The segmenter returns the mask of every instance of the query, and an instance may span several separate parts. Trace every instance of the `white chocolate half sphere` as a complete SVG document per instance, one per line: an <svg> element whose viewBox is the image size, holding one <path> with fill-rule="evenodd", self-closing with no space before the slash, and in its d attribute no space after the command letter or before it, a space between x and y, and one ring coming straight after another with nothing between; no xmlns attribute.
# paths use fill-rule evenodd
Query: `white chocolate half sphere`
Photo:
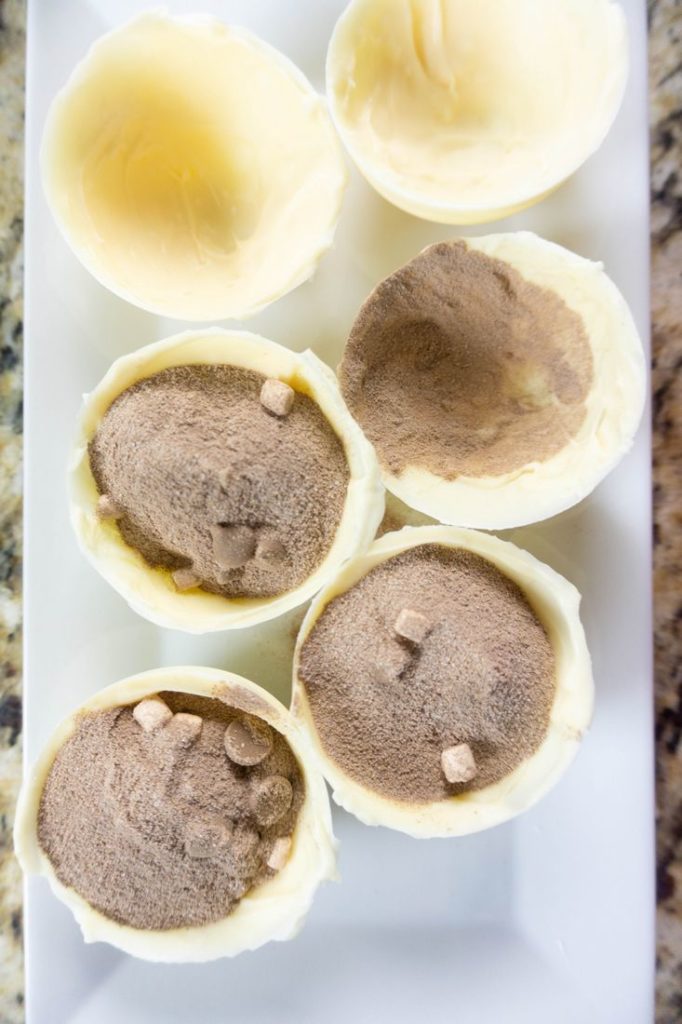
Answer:
<svg viewBox="0 0 682 1024"><path fill-rule="evenodd" d="M600 265L526 231L452 240L431 246L379 284L364 303L351 330L339 371L342 392L350 410L375 447L387 488L406 504L443 523L485 529L504 529L539 521L562 512L587 497L630 448L642 415L646 394L646 361L636 326L624 298Z"/></svg>
<svg viewBox="0 0 682 1024"><path fill-rule="evenodd" d="M211 328L200 332L187 332L150 345L116 361L92 393L86 397L70 462L70 488L71 520L82 551L102 576L123 596L133 609L157 625L198 633L251 626L274 618L312 598L342 563L370 545L384 512L384 492L374 452L343 403L334 374L310 351L299 354L252 333ZM88 447L109 407L125 391L138 382L170 368L213 365L242 368L289 385L295 394L302 394L315 403L343 448L348 474L345 498L333 539L324 556L303 581L285 592L263 597L239 596L232 598L204 590L195 585L186 590L177 586L168 568L153 568L140 552L124 540L114 518L103 517L98 510L100 495L92 471ZM201 509L205 496L198 489L196 499ZM203 462L199 451L197 465Z"/></svg>
<svg viewBox="0 0 682 1024"><path fill-rule="evenodd" d="M198 321L248 317L310 277L333 237L346 181L346 170L326 105L301 72L284 55L251 34L206 16L173 17L158 11L144 14L97 40L51 105L45 129L42 153L43 180L50 207L70 247L89 271L105 286L136 305L163 316Z"/></svg>
<svg viewBox="0 0 682 1024"><path fill-rule="evenodd" d="M614 0L353 0L337 23L328 51L327 82L332 114L351 156L368 181L390 202L414 215L440 223L473 224L503 218L539 200L571 175L601 144L619 109L627 77L628 59L625 16Z"/></svg>
<svg viewBox="0 0 682 1024"><path fill-rule="evenodd" d="M170 962L203 962L253 949L269 941L291 939L300 929L320 883L335 876L335 846L326 789L311 757L308 741L285 708L263 689L241 677L214 669L191 667L157 669L121 681L100 691L65 719L56 730L24 781L17 809L14 836L15 851L24 872L46 876L55 895L73 912L86 942L105 941L134 956L147 960ZM72 888L61 883L38 839L38 818L43 790L57 753L77 729L82 715L136 703L161 691L172 691L215 699L262 719L286 739L297 760L304 781L305 795L297 817L288 858L278 871L248 892L228 916L208 924L155 930L132 927L102 914Z"/></svg>
<svg viewBox="0 0 682 1024"><path fill-rule="evenodd" d="M313 602L302 625L298 638L294 667L293 712L311 735L319 766L331 786L334 801L368 825L383 825L419 838L458 836L486 829L513 818L534 804L560 779L574 757L592 716L593 688L590 658L579 616L580 594L570 582L522 549L491 535L443 526L408 527L380 538L366 553L346 565ZM349 591L372 571L404 553L426 545L435 545L480 556L516 584L546 632L554 657L555 687L546 732L538 747L510 773L493 784L466 790L438 800L395 799L351 775L328 751L321 738L301 670L302 651L331 601ZM362 734L363 718L360 709L353 721L354 734ZM394 713L400 718L400 695L396 690ZM410 770L419 773L417 763ZM366 629L372 628L369 616ZM441 684L434 678L434 688Z"/></svg>

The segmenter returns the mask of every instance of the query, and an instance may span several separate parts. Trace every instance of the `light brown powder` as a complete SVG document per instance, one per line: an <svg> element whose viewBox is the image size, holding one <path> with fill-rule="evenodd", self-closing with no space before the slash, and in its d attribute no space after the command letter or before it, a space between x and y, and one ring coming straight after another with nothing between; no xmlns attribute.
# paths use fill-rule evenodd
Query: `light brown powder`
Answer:
<svg viewBox="0 0 682 1024"><path fill-rule="evenodd" d="M340 523L349 477L343 446L314 400L298 391L289 415L277 416L266 410L258 398L265 378L254 372L222 365L196 365L166 369L129 387L112 404L102 420L89 449L91 467L98 489L112 500L120 514L116 522L124 540L139 551L151 566L190 571L205 590L233 597L274 596L301 584L326 556ZM225 538L232 549L238 547L242 558L226 555ZM178 584L184 589L188 580L181 574Z"/></svg>
<svg viewBox="0 0 682 1024"><path fill-rule="evenodd" d="M365 302L353 326L339 371L342 390L349 408L375 446L381 463L397 475L408 466L422 467L443 478L506 474L534 461L544 461L563 448L580 429L593 376L591 351L582 320L556 293L526 281L514 268L457 242L436 243L382 282Z"/></svg>
<svg viewBox="0 0 682 1024"><path fill-rule="evenodd" d="M160 696L173 711L202 716L200 737L190 742L171 724L147 733L134 718L132 705L83 715L76 730L57 753L44 787L39 811L38 838L60 881L73 889L105 916L138 929L165 929L205 924L226 917L250 888L274 874L266 865L278 838L292 835L304 795L303 777L290 747L282 735L264 725L272 737L272 751L257 765L242 768L227 757L224 741L227 725L244 715L219 700L163 691ZM272 824L262 808L272 786L291 787L290 808Z"/></svg>
<svg viewBox="0 0 682 1024"><path fill-rule="evenodd" d="M546 733L555 690L554 657L546 632L517 585L486 560L468 551L424 544L385 561L327 606L302 648L300 670L316 727L326 752L353 778L378 793L398 800L424 802L492 784L508 774L537 749ZM470 745L478 772L469 784L448 784L441 766L442 752L461 743ZM426 617L430 627L425 639L416 645L396 635L395 625L404 608Z"/></svg>

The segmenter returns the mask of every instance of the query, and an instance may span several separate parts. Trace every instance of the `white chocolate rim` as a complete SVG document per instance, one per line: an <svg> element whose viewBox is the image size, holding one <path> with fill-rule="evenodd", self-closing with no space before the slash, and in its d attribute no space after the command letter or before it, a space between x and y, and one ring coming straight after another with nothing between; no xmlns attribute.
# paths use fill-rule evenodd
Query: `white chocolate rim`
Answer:
<svg viewBox="0 0 682 1024"><path fill-rule="evenodd" d="M205 14L171 15L163 6L140 14L96 40L53 100L46 120L40 156L43 184L49 207L66 242L85 268L105 287L123 299L156 315L197 322L227 319L247 319L312 277L320 260L332 244L348 179L345 159L324 98L313 87L301 70L285 55L246 29L225 24L222 20ZM248 51L268 67L273 76L272 89L277 89L277 79L294 87L301 117L306 116L318 147L317 163L309 167L311 187L325 180L324 198L310 208L310 215L315 217L315 229L308 234L298 251L291 230L280 234L276 243L281 252L278 264L280 271L258 284L260 259L252 258L237 277L223 279L222 290L217 281L211 298L184 293L175 281L159 296L157 288L146 290L139 276L127 282L109 266L86 210L75 213L79 196L66 193L74 174L65 174L60 164L64 150L62 139L69 124L69 104L80 89L87 89L89 77L112 45L124 46L126 39L157 25L173 26L180 34L206 33L229 52L230 47ZM272 210L265 212L263 224L272 220ZM209 74L209 69L202 66L201 74Z"/></svg>
<svg viewBox="0 0 682 1024"><path fill-rule="evenodd" d="M345 560L365 549L371 542L384 513L384 495L374 451L344 406L333 372L309 350L299 354L253 333L213 328L182 333L140 349L117 360L84 403L69 466L71 520L82 551L103 577L119 592L136 612L158 625L194 633L246 627L275 618L310 599ZM229 598L196 590L178 593L168 570L150 568L138 551L126 544L114 522L100 520L95 510L99 494L90 468L88 444L114 398L137 381L169 367L204 363L233 365L278 378L314 399L344 446L350 477L342 517L331 547L317 569L299 587L273 598Z"/></svg>
<svg viewBox="0 0 682 1024"><path fill-rule="evenodd" d="M461 239L469 248L508 263L528 281L554 291L582 318L593 356L593 384L585 403L587 414L577 434L558 453L543 462L531 462L510 473L494 476L444 479L421 467L409 466L397 476L382 466L385 487L409 506L446 524L498 531L540 521L560 513L586 498L630 449L642 416L646 395L647 371L642 343L627 303L600 263L591 262L528 231Z"/></svg>
<svg viewBox="0 0 682 1024"><path fill-rule="evenodd" d="M326 787L315 767L307 739L283 706L259 686L237 675L209 668L179 667L154 670L124 679L98 692L60 723L24 782L18 801L14 833L14 850L24 872L46 876L55 895L71 910L87 942L105 941L134 956L157 962L203 962L257 948L270 940L282 941L294 937L301 927L320 882L336 877L334 839ZM163 690L223 699L264 719L290 742L305 781L305 798L298 815L290 858L276 875L251 890L227 918L202 926L164 930L142 930L119 924L97 911L73 889L61 884L37 839L37 820L42 791L56 754L77 727L80 714L130 704Z"/></svg>
<svg viewBox="0 0 682 1024"><path fill-rule="evenodd" d="M382 152L380 143L372 144L372 136L367 136L372 114L366 111L358 126L348 116L341 98L345 85L355 74L354 55L358 35L362 36L362 27L378 0L351 0L337 22L329 45L326 66L327 90L332 117L344 144L358 168L372 186L388 201L413 215L439 223L456 224L479 224L509 216L543 199L570 177L599 147L608 133L621 105L626 85L629 65L627 24L623 10L614 0L591 0L603 21L603 49L591 58L600 64L603 80L598 101L594 100L595 109L586 110L585 120L590 121L589 129L571 139L570 152L530 189L522 174L511 188L507 183L480 200L467 198L465 191L453 196L432 195L418 183L410 184L408 176L396 173ZM438 6L443 0L411 0L410 9L420 8L426 27L425 36L432 44L437 41ZM566 4L563 13L560 3L555 3L559 16L573 14L580 16L580 5ZM427 150L424 154L427 168L436 157ZM582 3L584 17L587 5Z"/></svg>
<svg viewBox="0 0 682 1024"><path fill-rule="evenodd" d="M292 707L295 716L309 732L321 771L331 786L334 801L368 825L382 825L418 838L460 836L487 829L513 818L534 804L557 783L574 757L592 717L593 687L590 657L579 615L580 594L574 586L557 572L513 544L484 533L443 526L405 527L376 541L367 553L345 566L335 579L314 600L305 618L298 637L295 656ZM556 692L546 736L536 752L504 779L483 789L429 803L399 802L376 793L349 776L328 756L319 739L303 682L299 676L300 649L329 602L349 589L378 564L423 543L470 550L491 562L520 587L549 635L556 661Z"/></svg>

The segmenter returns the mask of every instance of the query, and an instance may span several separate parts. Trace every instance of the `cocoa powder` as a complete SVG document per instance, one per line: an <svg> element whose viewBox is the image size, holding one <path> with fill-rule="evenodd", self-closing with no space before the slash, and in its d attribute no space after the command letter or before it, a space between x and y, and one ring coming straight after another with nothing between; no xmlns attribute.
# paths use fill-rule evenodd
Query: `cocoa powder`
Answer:
<svg viewBox="0 0 682 1024"><path fill-rule="evenodd" d="M300 671L315 724L325 751L351 777L376 792L398 800L426 802L490 785L502 779L535 751L546 734L555 689L554 654L544 628L518 586L484 558L464 550L432 544L414 547L378 565L346 592L331 600L301 648ZM468 784L448 784L441 767L442 752L467 743L475 757L476 775ZM401 637L395 627L404 628L406 608L414 624L429 623L423 639L416 643Z"/></svg>
<svg viewBox="0 0 682 1024"><path fill-rule="evenodd" d="M442 478L496 476L512 472L533 461L544 462L571 441L582 425L593 376L591 348L581 318L554 292L525 280L513 267L456 241L435 244L383 281L365 302L353 326L338 373L348 407L374 445L381 463L396 475L410 465L423 468Z"/></svg>
<svg viewBox="0 0 682 1024"><path fill-rule="evenodd" d="M116 510L117 525L124 540L139 551L150 565L179 572L178 590L194 585L230 597L261 597L282 594L303 582L324 559L340 523L349 477L343 445L314 400L299 391L287 416L272 415L259 401L265 376L228 365L194 365L167 369L134 384L117 397L104 416L89 447L91 469L98 488Z"/></svg>
<svg viewBox="0 0 682 1024"><path fill-rule="evenodd" d="M176 718L148 733L134 718L132 705L82 715L74 733L59 750L44 785L38 818L38 838L59 879L111 920L140 929L165 929L206 924L229 915L246 892L274 874L267 864L277 840L292 835L304 796L304 779L286 738L258 719L256 725L272 739L269 751L258 764L246 767L233 763L225 752L225 728L245 715L219 700L163 691L160 695L172 712L202 717L199 737L180 727L188 723Z"/></svg>

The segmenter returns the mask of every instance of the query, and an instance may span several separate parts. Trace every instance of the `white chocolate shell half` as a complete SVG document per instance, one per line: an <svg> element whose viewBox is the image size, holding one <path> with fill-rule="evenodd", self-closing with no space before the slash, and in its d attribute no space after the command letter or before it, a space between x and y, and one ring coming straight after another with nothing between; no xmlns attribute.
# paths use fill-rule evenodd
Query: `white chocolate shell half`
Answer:
<svg viewBox="0 0 682 1024"><path fill-rule="evenodd" d="M459 836L487 829L513 818L535 804L557 782L572 761L591 720L593 704L593 684L590 658L579 616L580 594L570 582L527 552L492 535L444 526L407 527L377 540L367 553L343 567L337 577L315 598L302 625L296 647L292 709L298 720L310 733L321 770L331 786L334 801L368 825L382 825L418 838ZM556 689L546 736L536 751L511 773L493 785L430 803L405 802L385 797L351 778L326 752L321 743L298 670L301 648L329 602L349 589L377 565L409 549L428 543L471 551L492 563L519 586L547 633L555 655Z"/></svg>
<svg viewBox="0 0 682 1024"><path fill-rule="evenodd" d="M628 305L601 265L527 231L451 240L430 247L378 285L363 306L353 327L339 373L345 401L375 446L386 488L409 506L446 524L497 530L534 523L560 513L586 498L630 449L642 415L646 394L646 365L642 344ZM486 402L475 450L488 461L480 471L465 468L442 474L415 459L392 470L380 439L356 404L370 394L371 368L357 388L355 400L348 387L347 364L353 347L357 357L385 331L387 339L398 323L397 305L402 287L410 287L418 265L425 284L404 299L406 332L413 326L437 340L468 375L467 393L457 395L460 382L453 377L451 392L439 395L415 373L405 381L420 409L436 408L437 400L449 402L451 422L442 417L434 435L456 428L465 446L477 436L458 403L477 404L479 389ZM499 294L492 304L486 295L472 299L477 280L449 279L448 252L464 246L468 252L500 262L490 278ZM541 305L536 309L533 328L526 327L528 303L508 298L505 272L521 275L516 283L540 287L535 303L552 300L545 327ZM504 419L509 409L524 446L523 455L498 467L488 458L514 437ZM543 452L535 439L540 435L532 418L537 413L545 418L543 430L555 430L554 443ZM459 312L462 302L471 306L466 315L490 353L468 336ZM557 328L556 310L570 318L581 342ZM500 331L510 330L515 353L505 352ZM571 432L561 433L559 414L571 418ZM580 360L588 366L578 386L576 368ZM406 399L404 389L395 398L383 400L397 406ZM394 348L384 359L373 362L380 367L393 358ZM441 439L441 451L451 451L451 442ZM489 385L489 368L497 375L495 385ZM485 328L485 317L499 317ZM410 421L418 438L420 423ZM470 273L476 275L475 258ZM583 419L574 419L576 408ZM492 355L495 365L485 362Z"/></svg>
<svg viewBox="0 0 682 1024"><path fill-rule="evenodd" d="M252 333L211 328L198 332L186 332L152 344L118 359L84 403L69 468L71 519L80 547L91 563L140 615L161 626L197 633L251 626L274 618L312 598L343 562L368 547L373 538L384 512L384 492L374 452L345 407L333 372L309 350L299 354ZM283 381L315 401L343 445L350 476L341 519L330 549L312 574L298 587L275 597L233 599L196 589L179 592L167 570L151 568L138 551L124 542L114 521L97 515L98 490L90 468L88 445L106 411L119 394L138 381L167 368L194 364L224 364L248 369Z"/></svg>
<svg viewBox="0 0 682 1024"><path fill-rule="evenodd" d="M203 962L257 948L270 940L290 940L301 927L320 882L335 878L335 846L326 787L315 766L307 739L284 707L262 688L239 676L210 668L182 667L153 670L118 682L97 693L59 725L24 782L18 803L14 834L15 851L24 872L46 876L55 895L71 910L87 942L105 941L134 956L151 961L176 962ZM298 761L305 783L305 799L300 809L288 860L277 874L252 889L226 918L206 925L164 930L142 930L116 922L93 908L75 890L62 884L37 839L37 820L43 788L56 755L77 727L80 715L137 702L160 691L175 691L223 700L230 705L260 717L286 738Z"/></svg>
<svg viewBox="0 0 682 1024"><path fill-rule="evenodd" d="M332 241L347 180L342 153L324 100L289 59L259 38L205 15L174 16L152 10L100 38L80 62L50 108L42 146L43 181L49 205L69 246L93 276L123 299L159 315L193 321L246 318L308 279Z"/></svg>
<svg viewBox="0 0 682 1024"><path fill-rule="evenodd" d="M601 145L620 107L628 74L628 50L625 15L614 0L352 0L335 26L327 56L327 87L332 115L346 147L365 178L388 201L413 215L440 223L475 224L505 217L537 202L568 178Z"/></svg>

